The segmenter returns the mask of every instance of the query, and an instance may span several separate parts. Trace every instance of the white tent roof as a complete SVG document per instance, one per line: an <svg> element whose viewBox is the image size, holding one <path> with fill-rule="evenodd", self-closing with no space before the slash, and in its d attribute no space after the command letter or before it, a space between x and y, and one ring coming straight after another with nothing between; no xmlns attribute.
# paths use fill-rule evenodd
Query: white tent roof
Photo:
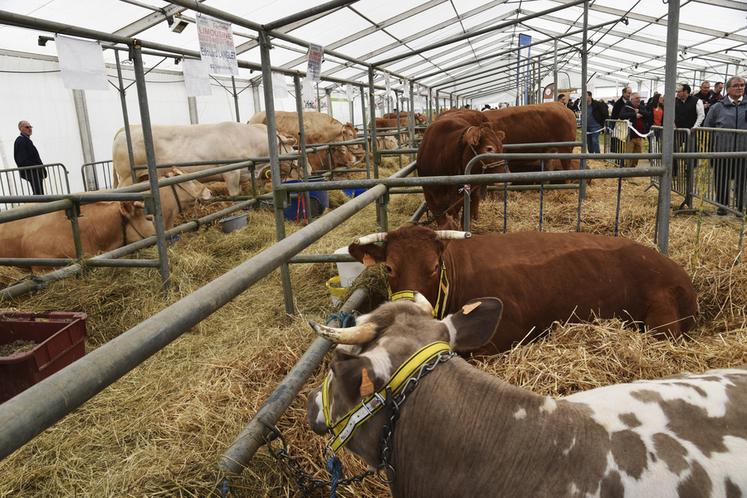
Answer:
<svg viewBox="0 0 747 498"><path fill-rule="evenodd" d="M456 36L473 32L572 3L572 0L400 0L396 2L362 0L277 29L293 36L372 64L398 55L407 56L380 66L428 86L449 83L453 78L496 67L498 72L476 81L443 86L441 90L478 98L495 98L512 93L516 78L515 51L481 61L488 55L499 54L517 46L519 33L530 35L533 42L559 37L559 71L580 73L580 53L568 48L581 46L581 34L565 35L582 27L583 6L573 6L494 31L417 54L407 53ZM619 21L589 31L589 75L593 79L620 83L663 80L668 6L660 0L591 0L588 26ZM159 9L177 10L184 20L194 20L194 11L156 0L2 0L2 9L10 12L194 50L200 49L194 25L177 34L171 31ZM747 2L734 0L682 0L679 27L679 78L687 81L720 80L741 70L745 56ZM302 0L257 0L250 2L206 0L205 4L262 25L308 8L312 5ZM55 55L55 45L38 46L37 31L0 25L0 49ZM305 48L277 39L271 54L273 66L305 71ZM322 67L322 75L366 81L365 67L352 65L328 54ZM260 63L255 31L234 25L234 38L241 60ZM542 72L551 72L554 42L550 41L531 47L531 55L545 54ZM471 62L470 66L453 69L456 65ZM257 77L244 69L243 77Z"/></svg>

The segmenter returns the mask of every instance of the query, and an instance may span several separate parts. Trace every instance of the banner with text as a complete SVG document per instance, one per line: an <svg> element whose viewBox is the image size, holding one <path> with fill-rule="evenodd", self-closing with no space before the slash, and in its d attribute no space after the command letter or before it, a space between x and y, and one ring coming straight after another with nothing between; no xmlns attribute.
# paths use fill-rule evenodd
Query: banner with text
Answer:
<svg viewBox="0 0 747 498"><path fill-rule="evenodd" d="M233 39L231 24L199 13L196 13L196 23L200 47L201 57L207 66L210 73L237 76L238 72L237 56Z"/></svg>
<svg viewBox="0 0 747 498"><path fill-rule="evenodd" d="M323 59L323 46L310 43L307 55L308 60L307 69L307 78L308 78L315 82L320 82L321 67Z"/></svg>

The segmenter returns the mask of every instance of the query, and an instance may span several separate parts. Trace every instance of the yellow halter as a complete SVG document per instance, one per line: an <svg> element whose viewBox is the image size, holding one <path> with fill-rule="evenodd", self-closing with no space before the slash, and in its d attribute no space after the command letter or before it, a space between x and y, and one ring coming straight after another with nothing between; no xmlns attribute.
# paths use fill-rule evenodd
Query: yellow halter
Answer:
<svg viewBox="0 0 747 498"><path fill-rule="evenodd" d="M443 319L446 312L446 303L448 298L449 284L445 266L445 262L441 261L441 270L437 298L432 315L434 318ZM389 295L390 301L395 301L403 299L414 301L414 297L415 291L409 290L403 290L392 293L389 287Z"/></svg>
<svg viewBox="0 0 747 498"><path fill-rule="evenodd" d="M335 453L348 442L358 428L378 412L385 405L388 388L391 395L396 396L402 390L409 379L426 363L442 353L450 351L450 346L447 342L438 341L425 346L408 358L390 377L386 385L376 392L364 399L357 405L350 410L333 425L330 412L329 385L329 375L325 378L322 388L322 405L325 424L330 430L332 437L326 445Z"/></svg>

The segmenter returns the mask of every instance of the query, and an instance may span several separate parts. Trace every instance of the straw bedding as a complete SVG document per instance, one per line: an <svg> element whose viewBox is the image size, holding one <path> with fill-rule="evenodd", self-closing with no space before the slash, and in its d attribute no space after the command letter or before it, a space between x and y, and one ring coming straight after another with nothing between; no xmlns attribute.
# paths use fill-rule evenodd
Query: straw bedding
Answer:
<svg viewBox="0 0 747 498"><path fill-rule="evenodd" d="M285 315L278 271L274 272L0 464L0 496L208 496L221 478L215 463L313 339L305 320L323 320L333 311L323 283L337 272L332 264L291 266L298 315ZM740 224L735 218L673 217L669 244L671 256L688 270L698 290L701 318L690 340L658 341L614 319L588 323L557 323L548 337L496 357L472 359L474 365L512 383L543 394L563 395L608 384L747 363L747 268L736 261ZM88 351L99 346L274 243L274 221L269 211L251 212L248 229L223 235L217 227L182 236L181 241L169 248L172 273L171 294L162 300L155 269L118 270L100 269L51 285L44 291L2 305L19 309L82 311L88 313ZM313 435L305 421L305 394L322 380L320 369L277 424L303 467L324 479L323 456L324 438ZM295 485L265 448L259 451L241 477L230 479L233 496L298 496ZM644 191L648 181L636 178L623 183L620 234L652 245L657 191ZM611 234L614 228L614 199L617 181L594 181L583 207L583 231ZM568 231L575 228L577 197L574 191L545 192L543 230ZM376 231L374 206L359 214L307 249L311 253L328 253L350 242L356 235ZM537 229L539 193L510 193L509 198L509 230ZM393 196L390 205L390 227L404 223L420 202L421 196ZM502 226L502 200L484 202L474 232L489 231ZM340 496L387 496L386 486L374 478L341 491ZM360 461L346 453L343 459L347 475L363 470ZM23 276L17 269L1 269L0 278L5 283ZM381 275L368 275L369 283L381 282ZM288 223L288 233L298 228ZM681 200L674 195L673 207Z"/></svg>

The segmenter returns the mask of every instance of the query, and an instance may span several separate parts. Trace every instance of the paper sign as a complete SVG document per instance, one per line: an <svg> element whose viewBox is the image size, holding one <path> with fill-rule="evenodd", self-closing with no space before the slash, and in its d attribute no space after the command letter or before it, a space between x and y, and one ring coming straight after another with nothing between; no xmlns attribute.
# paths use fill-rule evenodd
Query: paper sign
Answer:
<svg viewBox="0 0 747 498"><path fill-rule="evenodd" d="M186 90L188 96L206 96L211 95L212 91L210 84L209 68L203 61L194 59L184 59L182 62L182 68Z"/></svg>
<svg viewBox="0 0 747 498"><path fill-rule="evenodd" d="M353 89L352 85L348 84L346 84L346 96L348 101L351 102L353 101L354 97Z"/></svg>
<svg viewBox="0 0 747 498"><path fill-rule="evenodd" d="M55 35L55 43L58 53L61 75L65 88L87 90L105 90L109 88L101 45L96 41L83 40L62 35Z"/></svg>
<svg viewBox="0 0 747 498"><path fill-rule="evenodd" d="M321 67L323 56L323 46L310 43L307 55L308 59L307 72L307 77L310 77L312 81L316 82L320 81Z"/></svg>
<svg viewBox="0 0 747 498"><path fill-rule="evenodd" d="M220 74L238 76L237 56L233 39L231 24L199 13L196 13L196 23L200 47L201 57L208 67L209 73L214 74Z"/></svg>

